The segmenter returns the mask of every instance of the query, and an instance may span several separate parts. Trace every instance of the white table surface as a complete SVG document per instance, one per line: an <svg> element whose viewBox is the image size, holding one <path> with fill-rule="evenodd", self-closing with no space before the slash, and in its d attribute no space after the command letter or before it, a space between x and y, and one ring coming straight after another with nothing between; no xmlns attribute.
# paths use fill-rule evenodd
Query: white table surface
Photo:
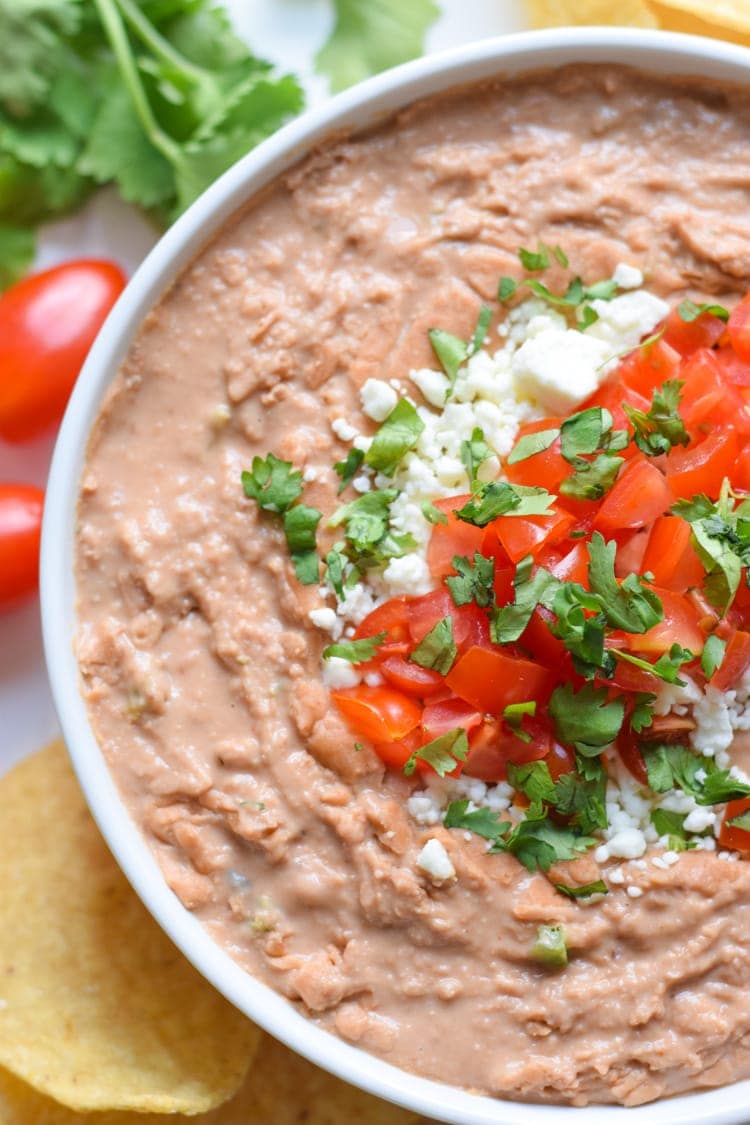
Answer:
<svg viewBox="0 0 750 1125"><path fill-rule="evenodd" d="M53 738L58 732L43 659L37 598L12 611L0 615L0 773ZM310 104L316 104L328 96L327 83L313 72L312 59L329 32L333 18L330 0L225 0L238 30L258 52L299 75L307 90ZM112 257L131 273L156 239L156 232L136 210L120 202L113 191L107 190L96 196L85 209L72 217L46 227L41 236L37 267L43 268L72 257L90 255ZM432 51L494 35L521 30L526 26L522 0L438 0L443 14L429 32L426 50ZM23 446L0 445L0 480L44 484L54 441L52 435Z"/></svg>

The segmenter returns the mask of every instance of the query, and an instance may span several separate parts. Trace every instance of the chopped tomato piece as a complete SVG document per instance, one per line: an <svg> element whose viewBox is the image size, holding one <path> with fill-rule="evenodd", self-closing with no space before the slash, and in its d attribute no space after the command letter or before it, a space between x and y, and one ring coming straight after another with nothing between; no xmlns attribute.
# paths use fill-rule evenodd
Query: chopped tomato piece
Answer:
<svg viewBox="0 0 750 1125"><path fill-rule="evenodd" d="M460 699L452 697L445 700L428 702L424 709L422 723L427 742L454 729L461 728L468 732L477 727L482 721L482 716L477 710Z"/></svg>
<svg viewBox="0 0 750 1125"><path fill-rule="evenodd" d="M415 750L422 744L420 732L416 729L400 740L375 744L374 749L383 762L388 766L394 769L402 770L407 761Z"/></svg>
<svg viewBox="0 0 750 1125"><path fill-rule="evenodd" d="M554 615L548 610L543 607L537 606L533 612L527 626L519 639L519 643L535 660L549 668L557 670L558 674L570 665L570 657L562 641L550 632L548 624L555 620Z"/></svg>
<svg viewBox="0 0 750 1125"><path fill-rule="evenodd" d="M515 575L515 567L497 568L496 566L493 585L496 603L499 606L507 605L515 600L515 590L513 582Z"/></svg>
<svg viewBox="0 0 750 1125"><path fill-rule="evenodd" d="M407 599L403 596L393 598L371 611L360 623L356 628L354 635L356 639L376 636L382 632L386 632L388 642L399 642L407 640L409 635L409 617L407 609Z"/></svg>
<svg viewBox="0 0 750 1125"><path fill-rule="evenodd" d="M361 685L356 687L331 692L331 696L341 712L357 733L376 744L401 740L419 725L422 717L422 708L411 698L389 687L372 687Z"/></svg>
<svg viewBox="0 0 750 1125"><path fill-rule="evenodd" d="M718 497L723 479L731 474L738 453L738 438L733 428L726 428L709 436L697 446L685 449L673 448L667 456L667 478L675 497L689 499L699 493L705 493L714 500Z"/></svg>
<svg viewBox="0 0 750 1125"><path fill-rule="evenodd" d="M702 313L689 323L681 317L676 307L667 316L663 341L683 356L688 356L700 348L710 348L718 342L725 330L725 323L719 318L707 312Z"/></svg>
<svg viewBox="0 0 750 1125"><path fill-rule="evenodd" d="M450 593L445 587L429 594L410 600L408 604L409 626L411 636L414 643L419 643L436 624L448 615L452 618L454 642L459 649L473 645L489 645L489 621L486 613L473 602L463 606L456 606Z"/></svg>
<svg viewBox="0 0 750 1125"><path fill-rule="evenodd" d="M553 781L557 781L559 777L574 770L575 766L575 755L572 749L564 746L553 739L550 751L545 759L551 776Z"/></svg>
<svg viewBox="0 0 750 1125"><path fill-rule="evenodd" d="M750 809L750 798L741 798L727 803L718 838L720 846L744 852L750 852L750 831L737 827L730 826L729 821L733 820Z"/></svg>
<svg viewBox="0 0 750 1125"><path fill-rule="evenodd" d="M569 550L556 560L551 558L547 560L543 554L539 559L540 565L544 566L557 578L563 582L574 582L588 588L589 582L588 572L589 560L587 548L583 541L577 541Z"/></svg>
<svg viewBox="0 0 750 1125"><path fill-rule="evenodd" d="M526 517L514 516L500 516L487 526L482 546L482 553L486 555L496 555L495 543L499 543L504 553L513 563L517 563L528 554L536 554L543 545L557 542L567 534L575 522L574 516L560 508L545 516Z"/></svg>
<svg viewBox="0 0 750 1125"><path fill-rule="evenodd" d="M596 392L583 404L582 409L586 409L593 406L600 406L610 411L613 417L613 429L627 429L629 422L623 407L623 402L645 412L649 411L651 399L624 385L620 381L618 371ZM637 448L631 444L621 455L627 458ZM573 468L569 466L569 474Z"/></svg>
<svg viewBox="0 0 750 1125"><path fill-rule="evenodd" d="M733 349L740 359L750 362L750 295L746 295L731 312L727 326L729 338Z"/></svg>
<svg viewBox="0 0 750 1125"><path fill-rule="evenodd" d="M723 691L727 690L733 687L750 665L750 633L738 629L730 638L727 645L722 663L710 679L711 686Z"/></svg>
<svg viewBox="0 0 750 1125"><path fill-rule="evenodd" d="M614 562L616 577L623 579L629 574L642 572L642 562L648 540L648 532L644 527L633 531L628 531L623 534L615 534L614 538L617 544L617 550Z"/></svg>
<svg viewBox="0 0 750 1125"><path fill-rule="evenodd" d="M409 695L421 697L432 695L444 688L444 679L442 675L430 669L424 668L412 661L407 660L401 655L389 655L377 664L379 671L390 684Z"/></svg>
<svg viewBox="0 0 750 1125"><path fill-rule="evenodd" d="M668 510L673 501L672 492L664 476L654 464L644 459L632 461L624 467L611 490L604 498L593 522L593 527L607 535L627 529L644 527Z"/></svg>
<svg viewBox="0 0 750 1125"><path fill-rule="evenodd" d="M714 353L722 371L724 378L729 382L741 388L750 387L750 360L746 361L740 358L731 347L719 347Z"/></svg>
<svg viewBox="0 0 750 1125"><path fill-rule="evenodd" d="M696 352L684 362L680 375L684 382L679 409L689 435L700 440L702 434L713 432L717 424L731 424L742 430L746 429L748 420L743 399L735 386L724 377L724 371L714 351L704 348Z"/></svg>
<svg viewBox="0 0 750 1125"><path fill-rule="evenodd" d="M678 351L662 338L645 347L637 348L622 360L614 376L623 387L639 394L650 405L654 390L660 388L665 381L679 377L681 357Z"/></svg>
<svg viewBox="0 0 750 1125"><path fill-rule="evenodd" d="M551 690L553 678L550 672L538 664L508 655L504 652L473 646L458 660L446 677L446 683L455 694L481 711L489 714L500 715L506 706L515 703L546 698Z"/></svg>
<svg viewBox="0 0 750 1125"><path fill-rule="evenodd" d="M623 727L616 743L618 753L623 763L637 782L645 787L648 787L648 777L644 760L633 732Z"/></svg>
<svg viewBox="0 0 750 1125"><path fill-rule="evenodd" d="M611 682L628 692L653 692L657 690L660 682L651 674L623 660L617 660L613 677ZM609 686L608 682L602 682L605 686Z"/></svg>
<svg viewBox="0 0 750 1125"><path fill-rule="evenodd" d="M553 444L543 451L515 464L505 464L506 477L512 482L518 484L543 487L554 493L558 491L561 481L571 474L571 466L563 458L560 452L560 437ZM517 441L528 435L551 429L559 429L564 419L558 418L547 418L524 424L519 430Z"/></svg>
<svg viewBox="0 0 750 1125"><path fill-rule="evenodd" d="M697 657L702 651L705 638L699 624L699 612L691 601L685 596L666 589L654 586L654 591L662 602L664 617L662 621L643 634L626 634L626 648L644 658L655 657L667 651L676 643L689 650ZM620 638L624 634L616 634Z"/></svg>
<svg viewBox="0 0 750 1125"><path fill-rule="evenodd" d="M750 445L744 448L739 454L736 462L730 473L733 486L737 489L750 492Z"/></svg>
<svg viewBox="0 0 750 1125"><path fill-rule="evenodd" d="M483 536L483 529L459 519L453 514L455 510L464 506L471 498L469 494L460 496L437 500L434 505L445 514L448 520L447 524L436 524L433 528L427 552L427 560L432 576L437 579L455 573L452 560L456 556L472 558L476 552L480 552Z"/></svg>
<svg viewBox="0 0 750 1125"><path fill-rule="evenodd" d="M705 570L691 543L691 526L678 516L659 516L651 528L640 571L653 573L655 583L664 588L680 592L701 584L705 574Z"/></svg>

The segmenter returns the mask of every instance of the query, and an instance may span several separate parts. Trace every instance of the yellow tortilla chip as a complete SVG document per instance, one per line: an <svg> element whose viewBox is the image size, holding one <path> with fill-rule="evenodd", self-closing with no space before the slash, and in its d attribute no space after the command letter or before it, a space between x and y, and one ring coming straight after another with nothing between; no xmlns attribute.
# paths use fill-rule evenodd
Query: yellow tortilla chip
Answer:
<svg viewBox="0 0 750 1125"><path fill-rule="evenodd" d="M242 1082L259 1041L260 1032L207 984L164 935L137 898L105 846L88 811L62 744L58 742L17 766L0 784L0 1065L41 1092L76 1110L130 1109L148 1112L197 1114L230 1099Z"/></svg>
<svg viewBox="0 0 750 1125"><path fill-rule="evenodd" d="M650 5L659 22L659 26L664 29L723 39L743 45L750 46L750 4L745 0L740 3L721 2L721 0L703 0L699 3L694 0L649 0Z"/></svg>
<svg viewBox="0 0 750 1125"><path fill-rule="evenodd" d="M178 1125L183 1122L190 1125L333 1125L415 1125L420 1120L414 1114L397 1108L353 1088L313 1066L267 1036L263 1036L258 1054L243 1086L233 1099L213 1111L195 1117L148 1115L126 1112L108 1112L83 1115L59 1105L0 1069L0 1122L4 1125Z"/></svg>
<svg viewBox="0 0 750 1125"><path fill-rule="evenodd" d="M583 25L616 25L653 28L657 27L658 23L646 0L619 0L615 3L611 0L527 0L527 7L532 26L538 28L556 26Z"/></svg>

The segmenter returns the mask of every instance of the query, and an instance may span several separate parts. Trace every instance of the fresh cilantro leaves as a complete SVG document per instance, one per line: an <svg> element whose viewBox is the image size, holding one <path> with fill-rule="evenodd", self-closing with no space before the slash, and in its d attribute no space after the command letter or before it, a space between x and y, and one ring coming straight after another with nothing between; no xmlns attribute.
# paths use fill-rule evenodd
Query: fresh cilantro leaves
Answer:
<svg viewBox="0 0 750 1125"><path fill-rule="evenodd" d="M503 838L511 828L509 820L502 820L498 813L486 808L479 808L468 812L469 799L462 799L451 802L447 807L444 818L444 825L449 828L459 828L468 830L484 838L494 842Z"/></svg>
<svg viewBox="0 0 750 1125"><path fill-rule="evenodd" d="M537 279L527 278L519 283L509 276L502 276L499 282L497 296L500 301L506 301L520 289L525 288L549 304L571 312L576 329L584 330L598 319L598 315L590 302L596 300L612 300L620 286L613 279L603 280L587 287L579 276L574 277L563 294L554 294L547 285ZM519 259L526 272L539 272L550 266L550 253L565 269L569 264L567 257L559 247L549 248L540 243L536 252L523 249L519 252Z"/></svg>
<svg viewBox="0 0 750 1125"><path fill-rule="evenodd" d="M684 687L686 682L679 678L679 671L684 664L692 662L695 658L695 654L676 643L671 646L669 653L663 653L653 664L624 651L618 650L612 650L613 655L618 659L628 663L668 683Z"/></svg>
<svg viewBox="0 0 750 1125"><path fill-rule="evenodd" d="M468 349L470 355L475 354L482 346L486 338L492 318L492 309L486 305L482 305L478 315L477 322L473 336Z"/></svg>
<svg viewBox="0 0 750 1125"><path fill-rule="evenodd" d="M722 664L724 657L727 642L715 634L711 634L706 639L701 657L701 668L705 676L710 679Z"/></svg>
<svg viewBox="0 0 750 1125"><path fill-rule="evenodd" d="M399 493L394 488L367 492L339 508L329 521L329 526L336 527L344 525L346 556L359 567L366 569L380 564L390 558L401 557L415 546L413 538L410 534L397 535L391 532L389 526L390 508Z"/></svg>
<svg viewBox="0 0 750 1125"><path fill-rule="evenodd" d="M334 464L334 470L341 477L341 482L338 488L339 496L351 482L358 473L364 459L364 452L356 448L351 448L348 452L345 460Z"/></svg>
<svg viewBox="0 0 750 1125"><path fill-rule="evenodd" d="M623 724L625 713L625 705L621 697L610 700L608 690L585 683L577 693L571 684L567 683L555 688L549 701L549 714L553 721L558 739L565 745L574 746L585 757L598 756L604 748L615 740Z"/></svg>
<svg viewBox="0 0 750 1125"><path fill-rule="evenodd" d="M611 488L624 461L615 454L625 448L630 440L627 431L613 431L613 418L609 411L600 407L593 407L572 415L563 422L561 428L561 454L573 467L573 473L561 482L560 491L565 495L578 499L592 500L601 498Z"/></svg>
<svg viewBox="0 0 750 1125"><path fill-rule="evenodd" d="M493 455L491 450L484 440L484 434L481 428L475 427L470 438L462 441L460 449L461 460L466 470L472 492L478 485L477 475L481 465Z"/></svg>
<svg viewBox="0 0 750 1125"><path fill-rule="evenodd" d="M546 450L553 444L560 435L560 430L556 428L550 428L525 435L517 441L507 459L507 464L511 465L521 462Z"/></svg>
<svg viewBox="0 0 750 1125"><path fill-rule="evenodd" d="M532 736L523 726L523 719L527 716L533 717L536 713L537 703L534 699L507 705L503 710L503 720L516 737L525 743L531 742Z"/></svg>
<svg viewBox="0 0 750 1125"><path fill-rule="evenodd" d="M429 330L428 337L434 353L449 381L446 399L451 397L459 370L466 361L480 349L486 337L492 317L492 309L488 306L482 304L472 338L468 343L456 335L441 329L434 328Z"/></svg>
<svg viewBox="0 0 750 1125"><path fill-rule="evenodd" d="M461 508L455 511L455 515L460 519L476 526L483 527L499 516L509 514L520 516L545 515L550 513L550 508L556 498L543 488L511 484L503 481L492 481L479 487L471 499Z"/></svg>
<svg viewBox="0 0 750 1125"><path fill-rule="evenodd" d="M536 607L552 592L559 588L560 583L552 574L543 568L538 568L532 573L533 560L530 554L518 563L514 579L515 601L493 611L490 623L490 633L492 642L496 644L505 644L518 640L527 626Z"/></svg>
<svg viewBox="0 0 750 1125"><path fill-rule="evenodd" d="M687 816L686 812L682 814L662 808L656 808L651 811L650 819L660 837L666 837L669 849L677 852L694 848L698 845L694 841L690 841L684 828L684 822Z"/></svg>
<svg viewBox="0 0 750 1125"><path fill-rule="evenodd" d="M729 608L736 594L744 566L750 565L750 501L743 499L736 503L729 487L729 481L724 481L718 501L714 502L701 493L690 500L678 500L671 510L691 524L691 541L706 570L704 590L711 603L724 612Z"/></svg>
<svg viewBox="0 0 750 1125"><path fill-rule="evenodd" d="M468 752L468 740L466 731L461 728L457 728L443 734L417 750L411 755L403 767L403 771L406 776L410 776L414 773L418 760L424 761L432 767L439 776L443 777L452 772L458 763L466 759Z"/></svg>
<svg viewBox="0 0 750 1125"><path fill-rule="evenodd" d="M335 17L333 31L314 59L316 70L328 77L332 93L338 92L374 74L419 56L423 53L425 33L440 12L434 0L411 0L407 5L400 0L335 0L333 6Z"/></svg>
<svg viewBox="0 0 750 1125"><path fill-rule="evenodd" d="M729 770L721 770L712 758L700 757L684 746L677 744L656 743L652 744L644 743L641 748L650 787L657 793L664 793L676 787L693 796L699 805L709 805L722 803L750 795L750 785L732 777Z"/></svg>
<svg viewBox="0 0 750 1125"><path fill-rule="evenodd" d="M447 515L439 509L436 505L429 501L423 501L420 506L423 515L427 522L433 525L440 525L447 526L449 521Z"/></svg>
<svg viewBox="0 0 750 1125"><path fill-rule="evenodd" d="M446 616L441 620L429 631L412 652L409 659L424 668L434 670L443 675L448 673L456 660L457 650L453 637L453 624L451 616Z"/></svg>
<svg viewBox="0 0 750 1125"><path fill-rule="evenodd" d="M401 399L389 414L376 433L364 458L365 463L372 468L390 476L394 473L405 454L415 446L425 427L415 406L407 399Z"/></svg>
<svg viewBox="0 0 750 1125"><path fill-rule="evenodd" d="M0 200L0 224L28 229L81 203L98 184L114 182L123 199L146 208L159 220L167 223L233 162L303 108L304 92L292 76L273 76L270 64L256 57L231 29L226 12L208 0L175 0L166 4L108 0L87 4L66 0L36 0L32 4L0 3L0 163L3 185Z"/></svg>
<svg viewBox="0 0 750 1125"><path fill-rule="evenodd" d="M698 304L689 299L684 299L678 307L678 313L680 317L684 322L688 323L692 322L705 313L715 316L724 321L729 320L729 310L720 305L708 303Z"/></svg>
<svg viewBox="0 0 750 1125"><path fill-rule="evenodd" d="M639 449L649 457L656 457L669 452L675 446L689 444L690 439L679 411L679 405L683 383L677 380L670 380L654 391L651 406L647 413L623 402L623 408L634 429L634 440Z"/></svg>
<svg viewBox="0 0 750 1125"><path fill-rule="evenodd" d="M452 563L458 575L445 578L455 606L460 606L475 602L481 609L494 605L494 560L475 552L473 565L466 557L455 556Z"/></svg>
<svg viewBox="0 0 750 1125"><path fill-rule="evenodd" d="M246 497L254 500L262 510L281 515L287 543L298 580L305 585L312 584L318 580L318 558L316 550L316 528L322 517L318 510L298 502L302 492L302 474L294 469L291 462L282 461L270 452L266 459L257 456L253 459L251 471L242 471L241 480Z"/></svg>
<svg viewBox="0 0 750 1125"><path fill-rule="evenodd" d="M505 851L513 855L531 872L538 869L547 871L554 863L572 859L593 845L594 839L582 835L573 829L559 824L548 817L543 804L532 802L524 819L518 822L504 838L493 843L491 851Z"/></svg>
<svg viewBox="0 0 750 1125"><path fill-rule="evenodd" d="M636 574L630 574L619 584L613 571L617 544L613 541L607 543L599 532L594 532L587 546L589 557L589 578L592 592L598 595L600 605L608 624L613 628L636 634L645 633L663 619L663 608L660 600L654 592L643 585L642 581Z"/></svg>
<svg viewBox="0 0 750 1125"><path fill-rule="evenodd" d="M384 631L372 637L362 638L358 640L344 641L337 642L326 647L323 651L322 655L324 659L336 657L346 660L354 664L366 662L373 659L379 647L386 639L388 633Z"/></svg>
<svg viewBox="0 0 750 1125"><path fill-rule="evenodd" d="M559 883L554 883L555 888L566 897L574 900L591 897L595 895L604 895L608 893L608 888L606 883L600 879L584 885L572 886Z"/></svg>
<svg viewBox="0 0 750 1125"><path fill-rule="evenodd" d="M559 245L551 247L540 241L535 252L521 247L518 252L519 261L525 270L529 272L538 272L548 269L551 263L551 257L564 268L568 268L569 262L567 256Z"/></svg>

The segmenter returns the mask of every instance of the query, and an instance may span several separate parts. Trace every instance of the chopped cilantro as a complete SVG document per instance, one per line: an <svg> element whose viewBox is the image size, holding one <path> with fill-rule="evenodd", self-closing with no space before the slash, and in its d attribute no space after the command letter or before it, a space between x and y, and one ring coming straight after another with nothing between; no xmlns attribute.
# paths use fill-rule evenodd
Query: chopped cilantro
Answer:
<svg viewBox="0 0 750 1125"><path fill-rule="evenodd" d="M568 954L564 929L560 924L542 924L538 926L536 939L529 952L530 958L549 968L562 968L568 964Z"/></svg>
<svg viewBox="0 0 750 1125"><path fill-rule="evenodd" d="M678 788L693 796L699 805L708 805L722 803L750 795L750 785L732 777L729 770L721 770L712 758L699 756L681 744L642 744L641 748L650 787L657 793L664 793L674 788Z"/></svg>
<svg viewBox="0 0 750 1125"><path fill-rule="evenodd" d="M447 515L443 512L434 504L428 501L424 501L421 505L421 510L423 515L428 522L433 525L447 525L449 521Z"/></svg>
<svg viewBox="0 0 750 1125"><path fill-rule="evenodd" d="M724 481L718 502L714 502L701 493L690 500L678 500L670 511L690 522L692 531L691 542L706 570L705 593L711 603L726 612L734 598L739 585L743 566L750 565L750 501L742 500L735 506L729 487L729 481Z"/></svg>
<svg viewBox="0 0 750 1125"><path fill-rule="evenodd" d="M357 640L337 642L326 647L323 651L322 655L325 660L335 657L343 659L355 664L362 663L373 659L379 647L385 640L388 633L384 631L374 636L363 638Z"/></svg>
<svg viewBox="0 0 750 1125"><path fill-rule="evenodd" d="M524 729L522 723L525 716L535 716L537 705L535 699L506 706L503 711L503 719L515 736L525 743L529 743L532 737L530 733Z"/></svg>
<svg viewBox="0 0 750 1125"><path fill-rule="evenodd" d="M411 0L407 5L400 0L378 0L377 4L368 0L334 0L331 6L334 17L332 31L315 57L315 70L329 78L331 91L336 93L378 72L420 56L424 49L424 35L439 14L439 6L432 0Z"/></svg>
<svg viewBox="0 0 750 1125"><path fill-rule="evenodd" d="M393 474L403 457L417 442L424 429L424 423L420 417L415 406L406 399L401 399L389 414L377 432L364 458L367 465L389 476Z"/></svg>
<svg viewBox="0 0 750 1125"><path fill-rule="evenodd" d="M592 454L601 448L605 435L611 432L613 421L611 413L602 407L593 407L574 414L563 421L560 432L561 438L561 455L570 462L574 462L581 455Z"/></svg>
<svg viewBox="0 0 750 1125"><path fill-rule="evenodd" d="M454 576L447 576L446 582L455 605L460 606L475 602L481 609L494 605L494 559L475 552L473 566L467 557L454 556L453 565L458 574Z"/></svg>
<svg viewBox="0 0 750 1125"><path fill-rule="evenodd" d="M530 554L518 563L514 580L515 597L514 602L493 611L490 623L491 641L496 644L505 644L518 640L528 624L534 611L543 598L559 587L560 583L552 574L543 568L539 568L531 574L533 560Z"/></svg>
<svg viewBox="0 0 750 1125"><path fill-rule="evenodd" d="M650 820L660 837L667 837L667 842L669 849L678 852L697 847L695 842L689 841L683 824L688 815L661 808L656 808L651 811Z"/></svg>
<svg viewBox="0 0 750 1125"><path fill-rule="evenodd" d="M443 777L452 772L458 763L466 759L468 752L468 740L466 731L461 728L456 728L440 736L424 746L414 751L403 767L403 771L406 776L411 776L416 768L417 760L422 760L431 766L439 776Z"/></svg>
<svg viewBox="0 0 750 1125"><path fill-rule="evenodd" d="M446 616L441 620L429 631L412 652L409 659L423 668L434 670L443 675L448 673L456 660L457 650L453 637L453 625L451 616Z"/></svg>
<svg viewBox="0 0 750 1125"><path fill-rule="evenodd" d="M341 550L334 547L326 557L326 577L328 582L341 602L344 598L344 570L347 560Z"/></svg>
<svg viewBox="0 0 750 1125"><path fill-rule="evenodd" d="M636 692L634 698L634 705L629 720L631 729L638 734L653 724L653 705L656 701L657 697L654 693L644 692Z"/></svg>
<svg viewBox="0 0 750 1125"><path fill-rule="evenodd" d="M321 511L300 503L285 510L283 517L284 527L287 543L298 580L303 584L308 585L315 583L318 579L319 571L318 558L316 550L316 528L322 517Z"/></svg>
<svg viewBox="0 0 750 1125"><path fill-rule="evenodd" d="M468 354L472 355L476 353L482 346L486 337L492 318L492 309L486 305L482 305L478 317L474 333L468 349Z"/></svg>
<svg viewBox="0 0 750 1125"><path fill-rule="evenodd" d="M301 472L293 469L292 463L278 459L273 453L269 453L266 459L257 456L253 459L251 471L243 471L241 477L243 487L246 497L255 500L259 507L264 510L282 514L299 498L303 490Z"/></svg>
<svg viewBox="0 0 750 1125"><path fill-rule="evenodd" d="M544 451L550 447L560 435L560 430L556 427L525 435L517 441L507 459L507 464L515 464L523 461Z"/></svg>
<svg viewBox="0 0 750 1125"><path fill-rule="evenodd" d="M731 828L738 828L746 831L750 831L750 810L746 810L727 821L727 826Z"/></svg>
<svg viewBox="0 0 750 1125"><path fill-rule="evenodd" d="M353 447L349 451L345 460L334 464L334 470L341 478L341 482L338 488L338 494L340 495L357 474L361 466L365 456L363 451Z"/></svg>
<svg viewBox="0 0 750 1125"><path fill-rule="evenodd" d="M480 808L468 812L469 803L468 799L452 801L448 806L444 818L444 825L449 828L458 828L465 829L493 842L503 838L512 827L508 820L501 820L498 813L486 808Z"/></svg>
<svg viewBox="0 0 750 1125"><path fill-rule="evenodd" d="M481 486L470 500L454 513L458 518L479 527L483 527L499 516L509 514L521 516L546 515L554 501L554 497L543 488L515 485L502 481L493 481Z"/></svg>
<svg viewBox="0 0 750 1125"><path fill-rule="evenodd" d="M354 556L355 561L365 567L379 564L389 558L400 557L414 547L414 540L410 535L396 536L389 532L390 507L398 494L397 490L387 489L367 492L339 508L329 521L329 526L336 527L343 524L348 545L346 554Z"/></svg>
<svg viewBox="0 0 750 1125"><path fill-rule="evenodd" d="M600 453L591 461L581 460L573 473L561 482L560 491L563 495L579 500L596 500L601 498L611 489L624 462L624 458L608 453Z"/></svg>
<svg viewBox="0 0 750 1125"><path fill-rule="evenodd" d="M484 434L481 428L475 427L470 438L463 440L460 447L460 456L467 473L472 491L477 487L478 482L477 478L478 470L485 461L493 455L491 450L484 440Z"/></svg>
<svg viewBox="0 0 750 1125"><path fill-rule="evenodd" d="M525 794L531 802L553 802L555 794L555 784L552 780L548 765L544 760L518 765L508 762L507 767L507 776L509 784L515 789Z"/></svg>
<svg viewBox="0 0 750 1125"><path fill-rule="evenodd" d="M524 269L530 272L540 272L550 267L550 254L562 267L567 268L569 264L567 256L559 245L551 247L540 241L535 252L520 247L518 254L519 260Z"/></svg>
<svg viewBox="0 0 750 1125"><path fill-rule="evenodd" d="M724 306L708 303L698 304L689 299L684 299L678 307L678 312L681 319L688 323L695 321L698 317L705 313L715 316L724 321L729 320L729 311Z"/></svg>
<svg viewBox="0 0 750 1125"><path fill-rule="evenodd" d="M459 369L468 357L468 348L466 342L459 337L441 329L431 329L428 333L429 340L435 355L449 380L449 389L447 397L450 397Z"/></svg>
<svg viewBox="0 0 750 1125"><path fill-rule="evenodd" d="M497 295L499 301L503 302L509 299L516 291L519 285L512 277L504 276L500 278Z"/></svg>
<svg viewBox="0 0 750 1125"><path fill-rule="evenodd" d="M583 756L598 756L603 749L614 741L622 726L625 713L625 705L621 697L610 700L608 690L585 683L577 693L571 684L565 683L555 688L549 701L549 714L553 721L558 739L565 745L574 746Z"/></svg>
<svg viewBox="0 0 750 1125"><path fill-rule="evenodd" d="M524 819L514 826L506 836L492 845L491 851L506 851L513 855L530 871L540 870L547 871L556 862L573 859L594 843L593 839L581 835L569 828L558 824L547 816L543 804L532 802Z"/></svg>
<svg viewBox="0 0 750 1125"><path fill-rule="evenodd" d="M701 657L701 668L707 679L711 678L721 665L723 661L727 642L715 634L711 634L706 639Z"/></svg>
<svg viewBox="0 0 750 1125"><path fill-rule="evenodd" d="M599 532L595 532L587 546L589 557L589 578L592 592L599 596L601 608L610 626L630 633L643 634L663 619L663 607L657 595L643 585L639 577L631 573L619 584L614 574L614 561L617 547L614 541L607 543Z"/></svg>
<svg viewBox="0 0 750 1125"><path fill-rule="evenodd" d="M679 671L683 665L695 660L695 654L676 643L671 646L669 653L663 653L653 664L622 650L612 650L613 655L618 659L626 662L668 683L680 686L685 686L685 681L679 678Z"/></svg>
<svg viewBox="0 0 750 1125"><path fill-rule="evenodd" d="M573 657L576 670L588 680L601 673L611 675L614 667L611 655L605 648L605 616L600 610L600 599L576 583L558 584L550 603L548 595L547 601L556 617L555 623L549 626L552 634L560 639Z"/></svg>
<svg viewBox="0 0 750 1125"><path fill-rule="evenodd" d="M654 390L651 406L647 413L623 402L623 408L634 429L634 439L638 448L648 456L655 457L667 453L675 446L689 444L690 439L679 411L680 394L683 383L677 380L668 380L658 389Z"/></svg>
<svg viewBox="0 0 750 1125"><path fill-rule="evenodd" d="M576 762L576 770L564 773L557 780L552 804L558 813L571 818L571 822L581 833L590 834L597 830L606 828L608 823L606 808L606 793L607 775L599 757L588 758L578 755Z"/></svg>
<svg viewBox="0 0 750 1125"><path fill-rule="evenodd" d="M555 888L562 894L569 898L574 899L588 898L595 895L603 895L608 893L608 888L606 883L600 879L584 885L572 886L560 883L554 883Z"/></svg>

